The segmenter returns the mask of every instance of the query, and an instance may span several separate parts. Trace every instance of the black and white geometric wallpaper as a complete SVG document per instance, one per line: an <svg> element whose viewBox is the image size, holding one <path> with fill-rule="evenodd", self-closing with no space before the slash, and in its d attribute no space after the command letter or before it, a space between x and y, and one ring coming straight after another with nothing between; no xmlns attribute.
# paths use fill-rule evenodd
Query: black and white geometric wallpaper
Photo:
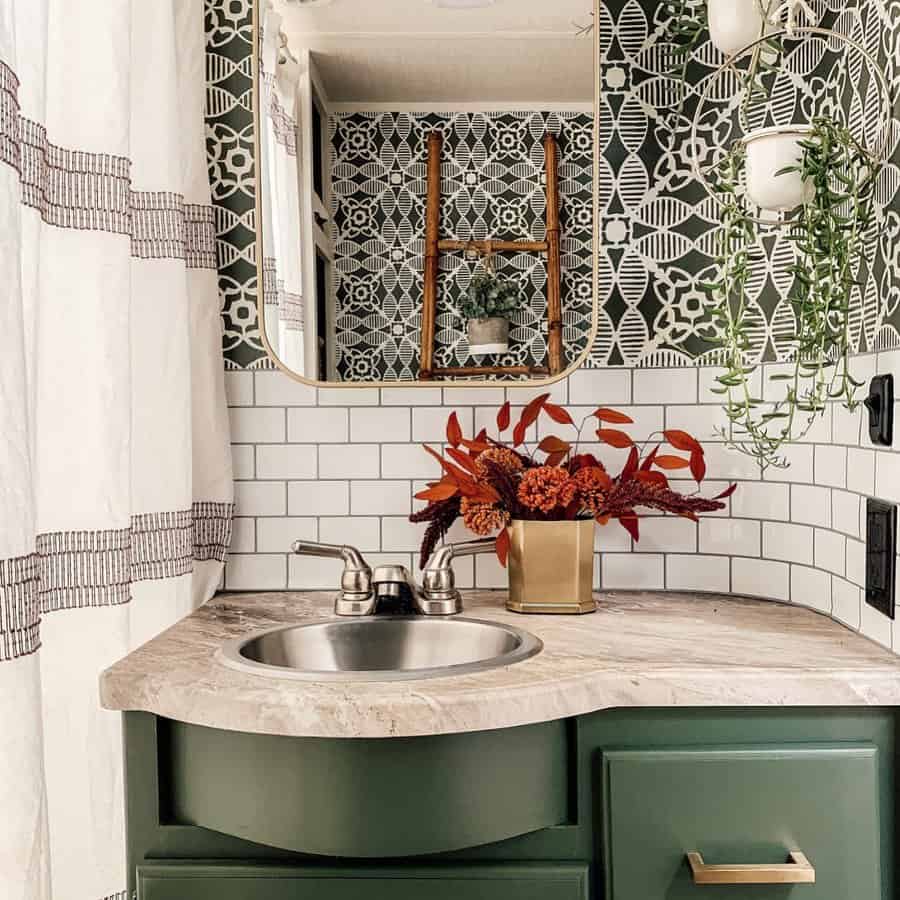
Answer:
<svg viewBox="0 0 900 900"><path fill-rule="evenodd" d="M443 135L441 237L456 240L482 239L543 240L546 214L544 134L553 133L559 144L562 247L564 346L569 361L579 358L590 336L592 307L593 151L593 116L587 112L451 112L447 113L359 112L334 115L331 122L334 231L337 364L340 380L410 380L418 378L423 287L427 149L428 134L436 130ZM479 265L462 253L441 254L435 354L436 364L447 367L478 364L547 365L546 256L532 253L497 254L496 271L521 285L523 307L511 315L510 350L504 356L469 357L465 322L458 305Z"/></svg>
<svg viewBox="0 0 900 900"><path fill-rule="evenodd" d="M589 365L661 366L711 363L708 311L697 281L711 263L717 216L712 202L693 177L688 143L689 123L700 87L723 59L708 42L699 48L689 74L691 84L681 119L675 121L679 93L671 72L664 7L658 0L609 0L600 6L600 170L596 172L601 200L600 325ZM255 192L252 151L250 0L207 0L209 157L217 224L227 368L254 368L268 365L257 328L253 200ZM773 113L777 121L805 121L822 108L846 115L851 127L871 127L872 94L859 63L835 42L808 38L786 55L785 72L773 91ZM900 124L895 124L891 159L878 185L879 219L855 305L854 338L859 349L900 347ZM821 23L854 37L881 61L896 96L900 87L900 0L809 0ZM755 343L759 354L769 359L781 356L791 324L785 299L790 289L790 249L781 237L767 242L765 260L753 282L756 316ZM415 313L376 309L373 321L395 347L405 346L394 326L406 328ZM734 136L731 120L721 119L718 127L706 123L700 134L709 152ZM443 324L443 362L455 354L450 322ZM409 346L391 364L395 372L402 369Z"/></svg>

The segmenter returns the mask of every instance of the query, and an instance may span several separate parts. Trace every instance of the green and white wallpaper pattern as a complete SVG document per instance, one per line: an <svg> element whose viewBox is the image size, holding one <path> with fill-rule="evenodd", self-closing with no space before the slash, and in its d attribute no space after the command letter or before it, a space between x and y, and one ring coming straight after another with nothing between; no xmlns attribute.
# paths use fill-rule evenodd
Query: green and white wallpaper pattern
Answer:
<svg viewBox="0 0 900 900"><path fill-rule="evenodd" d="M691 84L681 117L676 118L678 87L672 76L664 6L656 0L610 0L602 5L600 20L601 163L598 177L601 197L600 326L590 365L666 366L711 363L709 311L698 281L711 264L717 209L691 173L688 124L700 87L723 61L709 42L699 47L689 72ZM225 335L225 366L234 369L268 367L256 324L251 89L251 0L207 0L209 99L208 121L210 172L217 212L217 233ZM872 91L858 64L834 41L810 39L790 48L773 92L771 122L804 121L822 108L845 114L850 125L865 132L873 127ZM861 271L853 338L859 351L900 347L900 123L893 121L891 159L880 178L877 233ZM810 0L820 22L856 39L881 60L893 89L900 87L900 0ZM755 315L754 344L760 358L778 359L787 351L792 325L788 304L790 248L783 235L767 240L763 261L753 282ZM734 136L730 112L724 109L705 120L699 136L707 152Z"/></svg>

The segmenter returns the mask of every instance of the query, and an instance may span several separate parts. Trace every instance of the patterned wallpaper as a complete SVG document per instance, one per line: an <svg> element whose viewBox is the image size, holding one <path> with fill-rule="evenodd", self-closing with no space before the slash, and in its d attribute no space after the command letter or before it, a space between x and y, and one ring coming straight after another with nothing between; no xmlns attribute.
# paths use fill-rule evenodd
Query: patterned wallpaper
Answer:
<svg viewBox="0 0 900 900"><path fill-rule="evenodd" d="M430 114L390 112L336 114L331 121L334 230L336 253L336 323L340 380L414 380L418 375L423 287L427 135L438 130L444 137L441 219L441 237L461 240L495 238L543 240L545 233L545 164L542 140L548 131L559 141L562 244L564 346L570 362L582 354L591 330L593 115L580 113L529 112ZM510 353L485 360L506 365L547 365L546 260L541 254L498 254L497 271L521 285L526 304L511 316ZM472 274L480 268L461 253L442 254L436 337L436 363L442 367L481 363L469 356L465 335L466 323L458 308Z"/></svg>
<svg viewBox="0 0 900 900"><path fill-rule="evenodd" d="M695 355L709 353L707 309L696 280L712 262L712 235L718 221L714 205L691 174L686 125L696 103L697 87L690 88L683 116L676 123L677 88L670 76L663 5L654 0L607 0L600 11L601 163L598 176L601 195L600 326L590 365L675 366L696 364ZM210 156L217 224L225 330L224 354L227 368L267 368L256 325L252 201L254 186L252 158L247 153L252 136L250 54L250 0L207 0ZM814 37L791 51L772 95L776 121L806 120L820 103L832 110L847 110L852 127L872 126L873 94L859 60ZM882 212L860 288L854 336L860 349L900 347L900 157L895 153L878 186ZM894 0L811 0L822 21L856 38L882 60L892 86L900 88L900 5ZM765 260L754 283L757 323L754 338L759 354L776 359L792 326L784 299L790 289L789 248L783 236L767 241ZM708 151L735 136L730 113L719 103L700 132ZM700 47L690 73L695 86L713 72L721 58L710 44ZM829 80L838 84L839 104L827 89Z"/></svg>

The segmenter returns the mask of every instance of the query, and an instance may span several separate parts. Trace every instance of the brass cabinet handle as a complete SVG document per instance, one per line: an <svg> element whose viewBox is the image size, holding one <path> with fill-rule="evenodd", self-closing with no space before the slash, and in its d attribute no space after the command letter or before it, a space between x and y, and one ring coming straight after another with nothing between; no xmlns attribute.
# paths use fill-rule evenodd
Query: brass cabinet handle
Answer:
<svg viewBox="0 0 900 900"><path fill-rule="evenodd" d="M799 851L792 851L789 855L789 862L785 864L737 865L709 865L705 863L701 854L695 851L687 853L687 860L692 871L694 883L698 885L757 884L811 884L816 882L815 869L804 854Z"/></svg>

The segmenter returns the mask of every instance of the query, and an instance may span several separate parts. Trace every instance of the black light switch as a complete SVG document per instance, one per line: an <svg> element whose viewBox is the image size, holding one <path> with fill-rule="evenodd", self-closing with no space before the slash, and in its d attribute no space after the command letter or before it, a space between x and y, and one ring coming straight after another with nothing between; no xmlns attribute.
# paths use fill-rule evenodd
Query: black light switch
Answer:
<svg viewBox="0 0 900 900"><path fill-rule="evenodd" d="M895 595L897 540L897 506L870 499L867 503L866 556L866 603L893 619L895 618Z"/></svg>
<svg viewBox="0 0 900 900"><path fill-rule="evenodd" d="M894 405L894 393L893 374L876 376L872 381L869 395L864 402L869 412L869 433L871 442L876 445L885 446L891 446L893 441Z"/></svg>

